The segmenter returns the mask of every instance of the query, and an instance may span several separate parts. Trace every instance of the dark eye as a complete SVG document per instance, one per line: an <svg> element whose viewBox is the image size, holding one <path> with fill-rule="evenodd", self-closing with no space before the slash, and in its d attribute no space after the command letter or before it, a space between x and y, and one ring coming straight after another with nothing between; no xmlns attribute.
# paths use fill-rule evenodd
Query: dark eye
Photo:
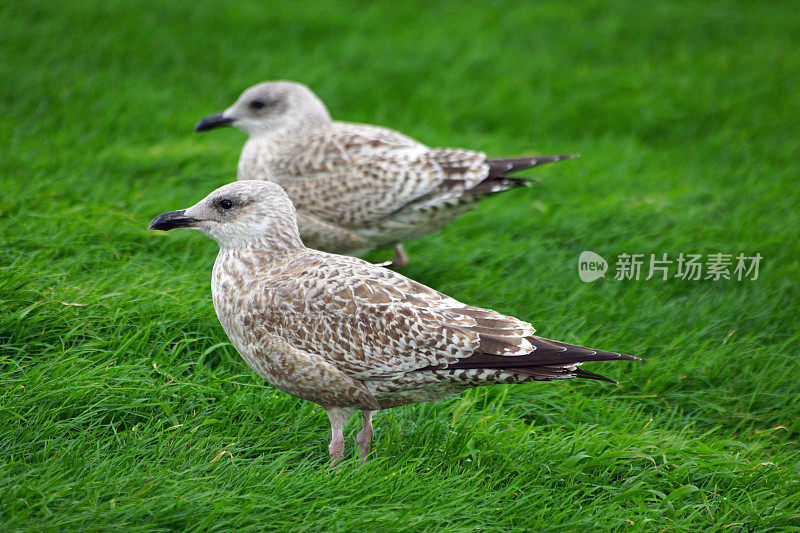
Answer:
<svg viewBox="0 0 800 533"><path fill-rule="evenodd" d="M265 101L261 100L254 100L249 103L249 107L252 109L256 110L264 108L267 105Z"/></svg>
<svg viewBox="0 0 800 533"><path fill-rule="evenodd" d="M218 205L222 208L227 210L233 207L233 201L227 198L224 198L218 202Z"/></svg>

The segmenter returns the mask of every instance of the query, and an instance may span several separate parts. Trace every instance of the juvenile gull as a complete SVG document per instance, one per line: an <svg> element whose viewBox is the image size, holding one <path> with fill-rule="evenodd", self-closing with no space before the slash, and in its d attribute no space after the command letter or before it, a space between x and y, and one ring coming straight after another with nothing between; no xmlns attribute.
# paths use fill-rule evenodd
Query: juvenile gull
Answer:
<svg viewBox="0 0 800 533"><path fill-rule="evenodd" d="M165 213L153 219L148 228L166 230L182 227L196 229L215 240L221 247L213 268L211 288L216 314L235 348L256 373L280 390L321 405L327 412L333 432L329 452L334 463L343 457L343 427L356 410L362 410L363 426L357 438L361 458L366 457L371 443L373 411L415 402L432 401L459 393L467 387L497 383L519 383L577 377L611 381L606 377L578 368L583 361L638 360L631 356L581 347L537 337L530 323L487 309L469 306L395 272L352 257L331 254L306 248L300 239L293 206L281 187L269 182L247 180L225 185L188 209Z"/></svg>
<svg viewBox="0 0 800 533"><path fill-rule="evenodd" d="M334 253L360 255L372 249L395 247L394 267L402 266L408 262L401 243L440 230L489 195L524 185L528 181L506 175L544 163L575 157L568 155L486 160L485 153L455 148L430 148L411 138L388 128L332 120L323 102L307 86L286 80L260 83L246 90L234 104L222 113L203 118L195 127L196 133L223 126L234 126L250 135L239 158L238 175L239 180L262 179L282 185L298 211L298 222L303 241L310 247Z"/></svg>

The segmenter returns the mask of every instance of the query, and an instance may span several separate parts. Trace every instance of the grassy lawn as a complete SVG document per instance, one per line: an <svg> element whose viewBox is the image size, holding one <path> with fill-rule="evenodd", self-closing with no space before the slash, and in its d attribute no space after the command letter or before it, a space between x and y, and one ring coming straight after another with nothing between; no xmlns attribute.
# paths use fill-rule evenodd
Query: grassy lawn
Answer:
<svg viewBox="0 0 800 533"><path fill-rule="evenodd" d="M9 0L0 8L0 529L26 531L93 530L439 530L800 531L800 319L800 184L800 63L797 52L800 12L790 2L486 2L429 4L337 2L66 2ZM352 459L334 470L327 465L328 421L321 408L276 391L251 372L227 341L211 306L209 280L217 245L194 232L148 233L145 225L157 213L187 206L233 178L244 135L233 130L193 135L196 120L226 107L245 87L266 79L294 79L311 85L338 119L391 126L432 145L481 148L492 156L579 152L582 158L530 171L541 183L495 197L441 233L406 245L412 261L403 273L462 300L531 320L543 336L639 355L644 363L587 365L620 381L619 385L575 381L473 390L456 399L380 412L370 461L360 469ZM757 280L614 280L614 260L620 254L762 254ZM582 250L593 250L611 262L606 279L581 283L576 264ZM356 422L347 428L347 454L354 457Z"/></svg>

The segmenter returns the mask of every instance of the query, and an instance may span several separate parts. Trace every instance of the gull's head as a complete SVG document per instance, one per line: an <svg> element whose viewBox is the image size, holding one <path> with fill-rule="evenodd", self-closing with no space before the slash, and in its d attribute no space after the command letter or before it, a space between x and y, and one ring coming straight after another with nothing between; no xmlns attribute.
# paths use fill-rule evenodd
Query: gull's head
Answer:
<svg viewBox="0 0 800 533"><path fill-rule="evenodd" d="M223 112L201 119L193 131L200 132L223 126L233 126L252 136L263 135L272 132L322 123L330 121L330 115L321 100L307 87L299 83L287 81L271 81L258 84L245 90L235 103Z"/></svg>
<svg viewBox="0 0 800 533"><path fill-rule="evenodd" d="M196 204L186 209L164 213L156 217L150 223L147 229L168 230L176 228L186 228L198 230L213 239L223 248L235 248L262 241L271 243L278 247L292 248L302 246L297 226L295 209L289 198L280 186L266 181L244 180L225 185L217 189Z"/></svg>

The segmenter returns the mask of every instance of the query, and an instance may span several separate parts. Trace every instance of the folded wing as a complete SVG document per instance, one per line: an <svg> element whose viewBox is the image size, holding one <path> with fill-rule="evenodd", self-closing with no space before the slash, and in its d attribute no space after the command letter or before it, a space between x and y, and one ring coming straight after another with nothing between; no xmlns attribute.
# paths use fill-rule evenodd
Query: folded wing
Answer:
<svg viewBox="0 0 800 533"><path fill-rule="evenodd" d="M320 356L354 379L388 379L411 372L430 370L477 368L506 369L515 373L541 376L546 378L563 377L565 373L581 377L594 377L592 373L581 372L576 365L586 361L636 359L629 356L590 349L537 337L531 324L492 310L469 306L392 271L375 267L361 260L307 250L304 256L283 264L280 272L272 272L245 308L253 315L246 318L246 323L289 340L298 348Z"/></svg>

